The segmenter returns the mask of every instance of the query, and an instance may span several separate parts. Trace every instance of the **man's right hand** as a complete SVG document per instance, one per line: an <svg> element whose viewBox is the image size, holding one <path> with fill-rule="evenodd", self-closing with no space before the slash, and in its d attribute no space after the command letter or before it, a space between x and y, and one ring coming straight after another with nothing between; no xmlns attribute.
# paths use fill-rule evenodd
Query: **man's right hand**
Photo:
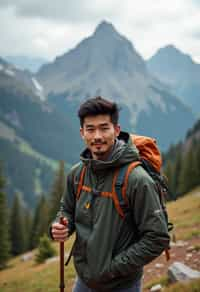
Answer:
<svg viewBox="0 0 200 292"><path fill-rule="evenodd" d="M52 224L51 232L52 236L55 241L63 242L67 239L68 239L69 230L68 229L68 222L66 218L64 218L64 220L66 223L65 225L57 222Z"/></svg>

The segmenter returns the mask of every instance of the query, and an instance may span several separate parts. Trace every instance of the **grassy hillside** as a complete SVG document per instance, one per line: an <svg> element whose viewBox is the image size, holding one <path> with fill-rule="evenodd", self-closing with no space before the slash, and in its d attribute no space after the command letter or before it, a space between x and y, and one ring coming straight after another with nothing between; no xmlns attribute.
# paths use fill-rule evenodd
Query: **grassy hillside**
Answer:
<svg viewBox="0 0 200 292"><path fill-rule="evenodd" d="M34 260L23 262L18 257L10 261L9 268L0 272L0 292L19 292L23 291L34 292L46 291L50 292L59 291L59 265L58 261L51 262L39 265L35 265ZM175 225L175 233L178 240L190 240L191 238L199 240L199 248L200 246L200 187L184 197L174 202L170 202L168 205L169 214L171 219ZM200 291L200 281L196 281L183 288L180 284L166 288L164 291L169 292L191 292ZM69 292L71 291L75 275L72 260L70 264L65 270L65 279L66 287L65 291ZM68 252L73 241L73 238L65 244L66 252ZM58 248L58 243L53 244Z"/></svg>

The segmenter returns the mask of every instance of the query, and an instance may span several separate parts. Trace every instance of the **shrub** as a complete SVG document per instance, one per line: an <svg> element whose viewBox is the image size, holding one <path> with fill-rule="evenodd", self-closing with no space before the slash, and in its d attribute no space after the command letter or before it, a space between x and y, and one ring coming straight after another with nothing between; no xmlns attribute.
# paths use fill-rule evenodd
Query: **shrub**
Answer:
<svg viewBox="0 0 200 292"><path fill-rule="evenodd" d="M38 252L37 252L35 260L36 260L36 263L43 263L46 259L54 256L55 254L56 256L56 251L53 247L51 243L49 237L48 239L47 235L45 235L41 237L39 243Z"/></svg>

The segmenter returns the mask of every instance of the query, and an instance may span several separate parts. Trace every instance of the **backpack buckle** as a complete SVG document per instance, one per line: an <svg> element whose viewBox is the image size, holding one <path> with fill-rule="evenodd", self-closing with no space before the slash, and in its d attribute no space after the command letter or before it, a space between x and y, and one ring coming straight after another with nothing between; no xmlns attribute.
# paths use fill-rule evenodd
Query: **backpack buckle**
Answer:
<svg viewBox="0 0 200 292"><path fill-rule="evenodd" d="M121 188L123 184L122 182L118 181L116 181L115 186L117 188Z"/></svg>
<svg viewBox="0 0 200 292"><path fill-rule="evenodd" d="M92 194L96 197L100 196L101 192L99 190L93 189L92 190Z"/></svg>

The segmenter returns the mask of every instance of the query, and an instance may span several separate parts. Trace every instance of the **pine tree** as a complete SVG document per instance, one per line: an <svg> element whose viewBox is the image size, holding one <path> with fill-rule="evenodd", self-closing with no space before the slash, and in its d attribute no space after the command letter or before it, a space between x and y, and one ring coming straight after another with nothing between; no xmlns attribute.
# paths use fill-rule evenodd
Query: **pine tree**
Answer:
<svg viewBox="0 0 200 292"><path fill-rule="evenodd" d="M52 257L57 254L51 243L49 237L48 239L47 235L44 235L44 236L40 238L38 250L38 252L35 259L37 263L41 263L43 262L48 258Z"/></svg>
<svg viewBox="0 0 200 292"><path fill-rule="evenodd" d="M55 217L59 209L60 203L61 198L64 192L65 184L65 176L64 165L64 161L60 161L59 164L59 168L56 174L55 180L53 184L51 193L50 194L50 205L49 222L50 222L55 219Z"/></svg>
<svg viewBox="0 0 200 292"><path fill-rule="evenodd" d="M5 185L5 180L2 174L1 167L0 170L0 223L1 221L0 228L0 269L5 268L7 264L7 262L10 256L10 243L9 239L8 220L8 211L6 201L6 196L3 190L3 189Z"/></svg>
<svg viewBox="0 0 200 292"><path fill-rule="evenodd" d="M197 170L197 184L200 185L200 144L199 142L196 148L196 156Z"/></svg>
<svg viewBox="0 0 200 292"><path fill-rule="evenodd" d="M30 243L29 245L30 249L36 248L38 246L40 238L46 233L48 232L49 211L49 208L46 199L44 195L42 195L39 200L35 210L32 226L31 230L30 239Z"/></svg>
<svg viewBox="0 0 200 292"><path fill-rule="evenodd" d="M23 253L25 250L25 234L23 218L23 211L21 198L20 198L19 194L15 194L14 200L13 203L11 210L10 220L9 224L11 243L11 251L13 255L17 255Z"/></svg>
<svg viewBox="0 0 200 292"><path fill-rule="evenodd" d="M30 209L26 208L25 208L23 212L24 216L22 217L24 217L23 222L24 220L24 225L25 241L25 251L29 250L30 244L29 246L30 240L30 236L32 224L32 215Z"/></svg>
<svg viewBox="0 0 200 292"><path fill-rule="evenodd" d="M168 185L171 192L175 191L173 189L173 182L174 172L174 168L172 162L169 160L167 160L166 165L164 171L165 176L167 177ZM169 199L171 198L166 198Z"/></svg>
<svg viewBox="0 0 200 292"><path fill-rule="evenodd" d="M189 190L190 190L198 185L199 177L199 171L197 157L197 145L198 145L195 140L190 150L191 151L190 155L191 163L190 175L191 177L189 186Z"/></svg>
<svg viewBox="0 0 200 292"><path fill-rule="evenodd" d="M180 150L177 150L178 152L175 159L174 166L173 179L172 186L172 190L175 196L177 196L178 190L178 184L181 170L182 166L181 164L182 160L182 158Z"/></svg>
<svg viewBox="0 0 200 292"><path fill-rule="evenodd" d="M182 158L182 166L180 174L179 181L178 192L181 194L183 194L191 190L196 184L196 179L197 171L194 153L192 146L188 151Z"/></svg>

